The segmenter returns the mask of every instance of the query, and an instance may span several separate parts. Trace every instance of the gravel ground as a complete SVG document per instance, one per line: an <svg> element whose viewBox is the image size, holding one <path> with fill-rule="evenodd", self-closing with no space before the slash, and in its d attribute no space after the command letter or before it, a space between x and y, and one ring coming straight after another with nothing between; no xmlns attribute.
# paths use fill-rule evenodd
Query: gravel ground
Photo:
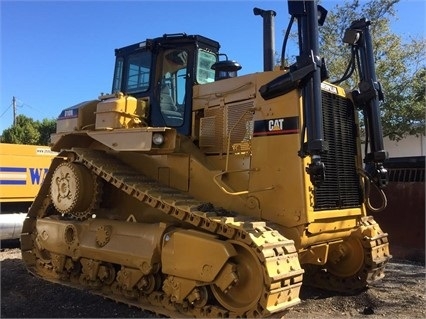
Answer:
<svg viewBox="0 0 426 319"><path fill-rule="evenodd" d="M2 243L0 254L1 278L1 318L161 318L152 313L143 311L137 308L114 302L89 293L40 280L28 274L22 261L19 249L13 247L14 243ZM366 291L354 296L342 296L307 287L302 287L301 295L302 303L276 317L295 318L426 318L425 271L425 266L404 261L393 260L387 267L386 278L374 284Z"/></svg>

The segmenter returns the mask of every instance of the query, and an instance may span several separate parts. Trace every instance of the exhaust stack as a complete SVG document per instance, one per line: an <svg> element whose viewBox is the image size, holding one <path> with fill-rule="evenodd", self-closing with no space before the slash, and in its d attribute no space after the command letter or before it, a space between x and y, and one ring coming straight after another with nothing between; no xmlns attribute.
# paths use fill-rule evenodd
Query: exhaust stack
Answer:
<svg viewBox="0 0 426 319"><path fill-rule="evenodd" d="M254 8L253 11L254 15L260 15L263 19L263 44L264 66L264 71L272 71L274 67L275 43L275 22L274 17L276 16L276 12L272 10L263 10L258 8Z"/></svg>

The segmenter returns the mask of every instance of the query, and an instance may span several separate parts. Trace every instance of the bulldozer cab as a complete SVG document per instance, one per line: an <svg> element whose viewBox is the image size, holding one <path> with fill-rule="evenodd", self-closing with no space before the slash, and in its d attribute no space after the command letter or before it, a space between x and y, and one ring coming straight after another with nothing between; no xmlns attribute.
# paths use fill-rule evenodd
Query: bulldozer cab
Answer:
<svg viewBox="0 0 426 319"><path fill-rule="evenodd" d="M115 51L116 59L112 89L112 93L121 92L146 101L149 106L147 117L148 125L155 127L171 127L176 129L179 134L189 135L191 126L192 90L193 84L203 84L215 81L215 71L210 67L218 61L219 42L197 35L176 34L166 35L162 37L147 40L143 42L121 48Z"/></svg>

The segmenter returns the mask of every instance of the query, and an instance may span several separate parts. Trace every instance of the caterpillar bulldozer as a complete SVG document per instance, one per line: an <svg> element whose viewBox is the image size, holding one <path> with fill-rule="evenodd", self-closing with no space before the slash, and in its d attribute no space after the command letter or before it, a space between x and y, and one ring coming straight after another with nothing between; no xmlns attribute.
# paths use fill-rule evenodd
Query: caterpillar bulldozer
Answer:
<svg viewBox="0 0 426 319"><path fill-rule="evenodd" d="M382 189L387 184L387 173L382 164L388 154L383 148L379 106L383 95L375 73L369 20L355 20L346 31L344 39L353 54L345 78L357 68L359 87L349 92L328 82L325 61L319 57L318 30L327 12L313 1L289 1L290 25L297 20L299 39L299 55L292 66L274 68L271 41L265 36L265 71L238 77L239 64L233 60L223 59L218 42L200 35L169 34L117 49L112 92L63 110L57 121L57 131L52 136L52 150L58 152L24 223L21 238L22 257L31 273L47 280L78 288L170 317L267 317L300 303L299 293L302 283L344 293L357 293L384 276L384 268L390 257L387 235L367 212L370 185ZM263 17L264 24L272 29L274 12L255 8L254 13ZM362 158L361 137L366 139L365 159ZM360 135L363 120L366 137Z"/></svg>

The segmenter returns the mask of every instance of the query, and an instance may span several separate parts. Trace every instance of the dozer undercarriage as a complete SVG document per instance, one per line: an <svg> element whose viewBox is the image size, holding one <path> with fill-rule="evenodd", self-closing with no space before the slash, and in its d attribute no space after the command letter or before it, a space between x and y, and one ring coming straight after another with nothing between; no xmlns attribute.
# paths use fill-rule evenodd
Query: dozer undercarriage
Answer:
<svg viewBox="0 0 426 319"><path fill-rule="evenodd" d="M299 302L299 293L303 274L293 242L285 238L263 222L231 217L222 217L213 211L200 211L205 204L177 191L160 184L134 172L118 160L101 152L80 149L62 153L55 159L48 177L52 184L44 183L39 197L33 205L24 226L22 241L23 258L34 274L75 287L91 288L96 293L169 316L221 317L236 316L259 317L282 310ZM172 222L147 224L137 222L137 214L131 215L125 220L103 219L101 215L78 222L84 212L73 215L73 219L51 214L52 207L62 203L64 211L76 207L83 211L99 202L100 183L110 183L122 192L170 217ZM81 183L95 185L90 195L82 191ZM114 248L102 249L107 243ZM77 181L71 186L70 181Z"/></svg>
<svg viewBox="0 0 426 319"><path fill-rule="evenodd" d="M78 288L88 289L96 294L172 317L264 317L298 304L304 270L300 266L294 243L263 222L240 216L228 217L211 206L169 187L164 186L133 170L116 158L102 151L74 149L61 153L54 161L44 184L24 224L22 240L23 259L32 273L49 280ZM371 218L366 218L357 232L339 249L352 251L354 258L343 252L330 263L338 266L326 273L317 266L307 267L309 284L350 292L365 288L366 282L382 277L388 251L387 237ZM140 222L138 212L116 212L115 217L102 212L103 202L108 200L103 193L104 185L113 185L116 191L156 210L166 222L148 223Z"/></svg>

